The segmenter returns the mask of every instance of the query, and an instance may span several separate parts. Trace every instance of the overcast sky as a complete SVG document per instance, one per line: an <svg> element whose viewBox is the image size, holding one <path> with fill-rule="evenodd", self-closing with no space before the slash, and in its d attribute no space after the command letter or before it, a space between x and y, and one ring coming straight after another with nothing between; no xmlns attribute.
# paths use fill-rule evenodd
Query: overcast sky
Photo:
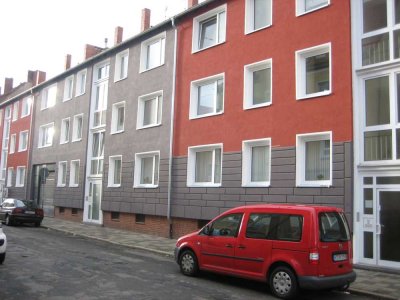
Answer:
<svg viewBox="0 0 400 300"><path fill-rule="evenodd" d="M64 71L65 54L72 54L72 67L83 61L84 45L89 44L104 47L104 39L108 37L108 47L113 46L114 38L114 31L117 26L123 27L123 41L140 32L141 11L144 7L152 10L151 25L155 25L187 8L187 0L3 0L1 4L0 31L0 86L4 93L4 77L10 77L14 79L14 87L27 80L27 70L38 70L45 71L48 79Z"/></svg>

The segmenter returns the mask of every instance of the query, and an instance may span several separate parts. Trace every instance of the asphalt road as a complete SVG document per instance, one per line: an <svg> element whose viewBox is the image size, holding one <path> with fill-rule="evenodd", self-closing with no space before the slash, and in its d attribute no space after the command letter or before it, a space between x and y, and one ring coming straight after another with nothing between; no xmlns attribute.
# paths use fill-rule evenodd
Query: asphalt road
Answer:
<svg viewBox="0 0 400 300"><path fill-rule="evenodd" d="M8 239L8 248L5 262L0 267L0 300L6 300L13 299L18 300L53 299L57 300L72 299L86 300L99 299L169 299L173 300L186 299L201 300L210 299L214 300L243 299L274 299L264 284L245 280L205 273L196 278L192 278L181 275L178 267L172 259L148 253L97 241L73 236L49 230L27 226L11 227L3 227ZM335 292L308 292L300 296L298 300L336 300L343 299L347 300L370 299L365 297Z"/></svg>

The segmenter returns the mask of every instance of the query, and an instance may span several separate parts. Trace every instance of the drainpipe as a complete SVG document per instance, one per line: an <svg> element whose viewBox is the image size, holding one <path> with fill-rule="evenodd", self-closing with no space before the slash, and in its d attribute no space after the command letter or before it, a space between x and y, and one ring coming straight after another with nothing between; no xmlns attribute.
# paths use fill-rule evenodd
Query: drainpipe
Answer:
<svg viewBox="0 0 400 300"><path fill-rule="evenodd" d="M32 166L33 168L32 161L33 142L34 120L35 96L33 94L33 88L30 88L30 93L32 101L30 107L30 124L28 140L27 159L27 163L25 175L25 199L29 200L29 199L34 200L32 199L31 199L32 191L32 185L33 171Z"/></svg>
<svg viewBox="0 0 400 300"><path fill-rule="evenodd" d="M173 230L171 216L171 207L172 173L173 147L174 127L175 98L176 72L177 47L177 28L175 22L175 20L172 16L171 20L172 26L174 29L174 44L173 73L172 88L171 105L170 128L170 137L169 154L168 187L168 199L167 218L169 226L169 238L173 238Z"/></svg>

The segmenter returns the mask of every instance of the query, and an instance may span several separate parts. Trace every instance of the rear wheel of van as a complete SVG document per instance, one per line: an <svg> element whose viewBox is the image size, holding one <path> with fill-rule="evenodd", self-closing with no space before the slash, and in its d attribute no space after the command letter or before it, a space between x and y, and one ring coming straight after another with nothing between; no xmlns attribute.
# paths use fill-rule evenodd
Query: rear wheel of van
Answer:
<svg viewBox="0 0 400 300"><path fill-rule="evenodd" d="M269 280L270 289L274 295L282 299L291 299L297 295L298 289L298 285L296 276L293 271L289 268L284 266L279 266L272 271Z"/></svg>
<svg viewBox="0 0 400 300"><path fill-rule="evenodd" d="M190 250L184 250L182 254L180 255L179 264L181 271L184 275L190 276L194 276L197 274L198 270L198 264L196 255Z"/></svg>

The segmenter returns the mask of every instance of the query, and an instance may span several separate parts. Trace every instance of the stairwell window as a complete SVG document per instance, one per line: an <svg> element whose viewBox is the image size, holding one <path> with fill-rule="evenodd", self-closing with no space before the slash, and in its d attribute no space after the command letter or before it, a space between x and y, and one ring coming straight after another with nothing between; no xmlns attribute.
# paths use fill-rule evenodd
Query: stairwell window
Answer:
<svg viewBox="0 0 400 300"><path fill-rule="evenodd" d="M56 102L57 90L57 85L55 84L43 90L41 100L41 110L43 110L54 106Z"/></svg>
<svg viewBox="0 0 400 300"><path fill-rule="evenodd" d="M64 187L66 186L67 168L67 161L60 161L58 165L58 171L57 186L60 187Z"/></svg>
<svg viewBox="0 0 400 300"><path fill-rule="evenodd" d="M12 120L13 122L17 120L18 120L19 107L19 103L18 101L13 104L13 109Z"/></svg>
<svg viewBox="0 0 400 300"><path fill-rule="evenodd" d="M137 129L141 129L146 128L157 126L161 124L162 111L163 95L163 91L160 91L145 95L139 97L138 102Z"/></svg>
<svg viewBox="0 0 400 300"><path fill-rule="evenodd" d="M159 150L153 152L139 153L135 154L135 159L134 182L134 188L157 188L159 183L159 174L160 154Z"/></svg>
<svg viewBox="0 0 400 300"><path fill-rule="evenodd" d="M247 34L266 28L272 24L272 4L273 0L246 0L245 33Z"/></svg>
<svg viewBox="0 0 400 300"><path fill-rule="evenodd" d="M298 16L317 10L330 5L330 0L296 0L296 15Z"/></svg>
<svg viewBox="0 0 400 300"><path fill-rule="evenodd" d="M151 38L141 43L141 49L140 72L143 72L160 66L164 64L165 58L165 45L166 33L164 32Z"/></svg>

